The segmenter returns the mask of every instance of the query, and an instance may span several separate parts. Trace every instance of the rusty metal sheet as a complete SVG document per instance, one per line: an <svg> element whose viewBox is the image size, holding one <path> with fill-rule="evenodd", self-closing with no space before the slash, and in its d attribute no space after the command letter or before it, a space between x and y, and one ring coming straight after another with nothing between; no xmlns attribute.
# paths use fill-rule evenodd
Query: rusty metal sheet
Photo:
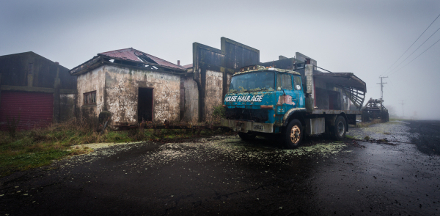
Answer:
<svg viewBox="0 0 440 216"><path fill-rule="evenodd" d="M162 59L154 56L135 49L133 48L125 48L127 49L123 49L111 51L100 53L97 55L106 56L110 58L125 60L148 64L149 60L154 61L150 63L155 63L161 66L169 67L182 70L183 70L187 69L183 67L172 63Z"/></svg>
<svg viewBox="0 0 440 216"><path fill-rule="evenodd" d="M352 73L341 73L337 72L339 73L314 73L313 77L317 78L315 77L323 78L328 83L333 83L337 85L344 86L350 86L355 88L361 91L366 92L366 83Z"/></svg>

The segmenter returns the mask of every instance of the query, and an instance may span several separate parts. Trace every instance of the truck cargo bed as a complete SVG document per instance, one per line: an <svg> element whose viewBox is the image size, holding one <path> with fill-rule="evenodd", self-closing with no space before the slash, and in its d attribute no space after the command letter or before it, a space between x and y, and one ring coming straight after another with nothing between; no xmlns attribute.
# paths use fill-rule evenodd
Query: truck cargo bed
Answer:
<svg viewBox="0 0 440 216"><path fill-rule="evenodd" d="M361 111L357 110L337 110L321 109L316 109L312 111L312 114L339 114L343 113L348 114L353 114L360 115L361 113Z"/></svg>

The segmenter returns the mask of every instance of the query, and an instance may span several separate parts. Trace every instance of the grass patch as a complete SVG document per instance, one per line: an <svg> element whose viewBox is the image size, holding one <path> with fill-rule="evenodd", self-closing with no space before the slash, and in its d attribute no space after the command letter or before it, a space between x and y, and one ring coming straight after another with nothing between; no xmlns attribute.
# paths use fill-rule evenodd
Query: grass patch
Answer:
<svg viewBox="0 0 440 216"><path fill-rule="evenodd" d="M371 125L381 123L381 120L379 119L375 119L370 122L361 122L356 124L356 126L357 128L368 127Z"/></svg>
<svg viewBox="0 0 440 216"><path fill-rule="evenodd" d="M28 131L15 131L13 134L7 131L0 131L0 177L5 176L17 171L23 171L42 166L49 165L53 160L57 160L70 155L76 155L88 153L94 150L84 147L80 147L72 149L70 146L93 143L118 143L142 141L178 140L192 138L195 136L209 136L224 133L222 130L201 130L197 131L181 129L135 129L127 131L107 131L103 134L96 132L96 125L84 120L71 120L71 121L59 124L55 124L47 128Z"/></svg>
<svg viewBox="0 0 440 216"><path fill-rule="evenodd" d="M349 135L345 135L345 138L352 139L357 139L354 137Z"/></svg>

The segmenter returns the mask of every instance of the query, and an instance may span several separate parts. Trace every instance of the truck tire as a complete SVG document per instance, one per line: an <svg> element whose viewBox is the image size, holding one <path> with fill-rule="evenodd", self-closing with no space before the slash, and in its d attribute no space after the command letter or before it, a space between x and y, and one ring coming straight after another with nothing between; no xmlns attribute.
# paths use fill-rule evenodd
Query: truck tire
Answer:
<svg viewBox="0 0 440 216"><path fill-rule="evenodd" d="M345 136L345 134L347 130L347 126L345 118L342 116L338 116L335 121L335 124L333 133L333 137L337 140L342 140Z"/></svg>
<svg viewBox="0 0 440 216"><path fill-rule="evenodd" d="M295 119L291 121L286 128L286 130L283 135L284 137L284 143L286 148L291 149L298 147L301 143L302 142L303 134L304 133L302 125L300 121L296 119Z"/></svg>
<svg viewBox="0 0 440 216"><path fill-rule="evenodd" d="M255 139L256 135L256 134L249 133L245 133L239 132L238 134L241 139L245 141L247 141Z"/></svg>

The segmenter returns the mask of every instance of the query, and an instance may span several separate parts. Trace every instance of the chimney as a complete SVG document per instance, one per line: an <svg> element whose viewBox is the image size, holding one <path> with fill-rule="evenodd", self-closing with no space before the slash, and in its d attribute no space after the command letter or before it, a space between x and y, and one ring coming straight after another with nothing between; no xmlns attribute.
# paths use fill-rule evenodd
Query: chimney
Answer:
<svg viewBox="0 0 440 216"><path fill-rule="evenodd" d="M177 60L177 65L180 66L180 60Z"/></svg>

